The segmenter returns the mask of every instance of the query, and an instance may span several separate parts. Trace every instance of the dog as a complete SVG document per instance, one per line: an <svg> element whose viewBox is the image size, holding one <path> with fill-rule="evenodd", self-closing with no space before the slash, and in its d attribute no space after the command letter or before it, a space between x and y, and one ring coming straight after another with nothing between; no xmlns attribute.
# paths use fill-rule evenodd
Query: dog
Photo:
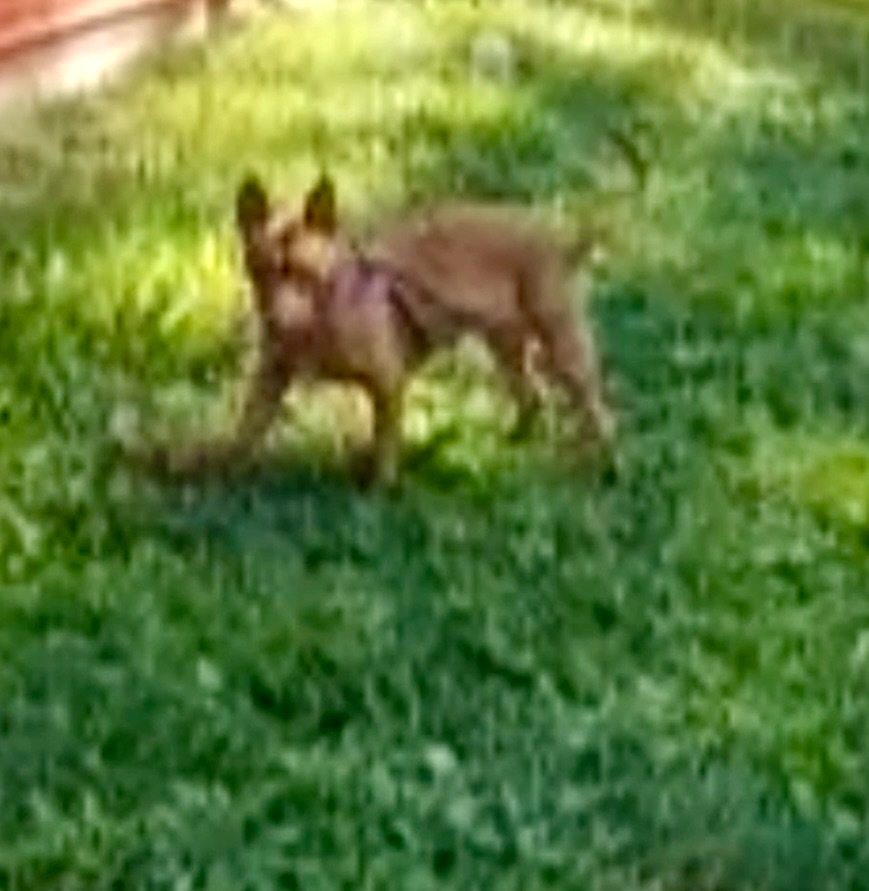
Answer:
<svg viewBox="0 0 869 891"><path fill-rule="evenodd" d="M495 205L444 204L384 229L359 248L339 225L335 185L325 173L307 192L299 212L291 213L272 203L262 182L251 174L236 189L235 213L247 277L254 297L262 344L234 432L224 443L175 455L173 467L222 466L243 459L264 436L281 408L283 397L293 380L334 380L358 384L368 393L373 411L373 443L370 482L392 487L399 475L403 395L410 376L435 352L451 346L464 335L474 335L488 344L512 393L517 409L511 437L519 440L529 433L542 402L531 370L534 350L548 379L562 387L580 418L588 442L606 452L615 444L616 418L604 400L600 368L588 321L574 311L566 290L571 271L588 262L599 238L588 232L566 245L522 211Z"/></svg>

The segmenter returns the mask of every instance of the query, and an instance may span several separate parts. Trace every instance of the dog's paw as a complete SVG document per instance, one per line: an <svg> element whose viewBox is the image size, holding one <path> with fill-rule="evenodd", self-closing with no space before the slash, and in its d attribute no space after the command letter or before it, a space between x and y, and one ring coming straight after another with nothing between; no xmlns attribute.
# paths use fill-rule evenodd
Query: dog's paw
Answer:
<svg viewBox="0 0 869 891"><path fill-rule="evenodd" d="M537 413L525 412L518 415L508 432L507 436L508 442L519 445L526 442L531 439L536 427L537 419Z"/></svg>
<svg viewBox="0 0 869 891"><path fill-rule="evenodd" d="M348 462L349 475L354 485L362 491L370 490L376 482L375 465L374 457L370 449L356 449L351 452Z"/></svg>
<svg viewBox="0 0 869 891"><path fill-rule="evenodd" d="M351 478L356 486L362 491L370 492L375 491L391 493L399 491L400 485L400 477L397 466L379 464L375 454L369 449L355 451L351 456L349 464Z"/></svg>

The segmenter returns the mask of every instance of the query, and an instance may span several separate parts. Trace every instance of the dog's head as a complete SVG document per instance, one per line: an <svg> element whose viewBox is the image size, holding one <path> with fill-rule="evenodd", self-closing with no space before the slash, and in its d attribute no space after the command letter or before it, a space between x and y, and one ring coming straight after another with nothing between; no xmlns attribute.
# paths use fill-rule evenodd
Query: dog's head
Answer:
<svg viewBox="0 0 869 891"><path fill-rule="evenodd" d="M317 180L304 197L300 211L295 214L272 204L261 181L250 175L239 185L236 196L236 222L243 246L246 269L256 291L261 311L280 316L293 309L310 308L329 283L336 266L349 251L349 245L338 229L335 188L330 178L324 174Z"/></svg>

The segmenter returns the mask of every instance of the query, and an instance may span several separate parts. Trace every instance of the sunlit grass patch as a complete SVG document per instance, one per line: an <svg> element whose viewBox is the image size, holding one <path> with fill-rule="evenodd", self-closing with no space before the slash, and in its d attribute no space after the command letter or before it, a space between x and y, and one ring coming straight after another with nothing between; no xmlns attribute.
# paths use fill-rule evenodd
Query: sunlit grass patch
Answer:
<svg viewBox="0 0 869 891"><path fill-rule="evenodd" d="M859 543L869 530L869 444L860 437L831 430L813 434L802 432L787 434L771 431L759 440L753 463L753 474L759 493L777 492L814 511L826 522L849 536L855 534Z"/></svg>
<svg viewBox="0 0 869 891"><path fill-rule="evenodd" d="M165 321L180 348L202 352L203 331L194 332L193 314L234 312L238 273L229 216L233 186L244 171L256 168L292 200L320 167L329 166L339 179L343 204L350 218L374 218L378 208L445 191L498 196L546 203L584 198L595 187L590 171L605 126L641 112L658 132L652 158L654 223L639 216L629 222L646 241L637 260L648 270L660 265L688 226L676 265L699 270L711 262L691 216L697 189L711 189L707 227L755 212L751 181L741 186L732 212L717 196L720 185L698 183L698 160L708 148L685 124L689 120L709 134L749 118L789 128L805 107L804 83L793 73L738 57L713 37L676 34L631 15L620 18L593 9L559 8L559 29L552 30L550 11L514 2L485 13L463 6L355 8L325 12L307 20L268 15L250 29L222 37L215 45L178 54L122 88L30 121L7 146L8 169L33 168L26 177L10 174L7 193L15 230L34 233L36 245L18 245L25 268L59 262L38 244L46 230L63 232L68 261L82 271L82 287L100 295L94 301L70 300L71 306L87 306L86 323L108 325L114 311L136 314L178 291L180 311L189 322ZM468 47L478 29L495 25L514 35L520 73L512 83L491 84L470 76ZM202 239L213 245L209 271L203 270L194 244ZM727 246L756 265L753 238ZM619 84L622 79L648 104L641 111ZM102 231L109 256L104 262L90 235ZM219 338L227 326L210 320L203 327ZM861 185L854 177L841 184L851 193ZM171 231L175 248L156 243ZM659 138L676 126L679 140ZM670 244L655 248L663 230ZM206 289L214 297L190 299ZM49 288L53 300L65 288Z"/></svg>

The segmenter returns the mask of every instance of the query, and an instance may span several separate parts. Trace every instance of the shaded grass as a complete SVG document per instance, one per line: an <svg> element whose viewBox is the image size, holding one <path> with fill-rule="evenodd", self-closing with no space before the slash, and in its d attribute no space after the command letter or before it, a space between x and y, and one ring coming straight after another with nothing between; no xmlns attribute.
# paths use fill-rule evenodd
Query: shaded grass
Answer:
<svg viewBox="0 0 869 891"><path fill-rule="evenodd" d="M14 889L184 888L859 889L867 885L866 569L865 407L869 402L865 312L869 110L851 29L814 13L823 33L790 55L778 22L804 33L801 13L760 4L740 29L726 23L746 9L726 2L678 18L663 1L631 15L610 6L364 4L290 23L277 18L154 64L111 92L22 118L0 136L0 312L0 575L0 885ZM228 384L245 344L238 315L244 308L228 213L236 179L251 166L292 195L325 163L335 170L352 221L364 227L392 206L450 193L517 198L566 221L592 202L604 127L623 120L645 125L654 171L645 200L605 209L619 222L620 249L602 272L593 309L623 421L624 477L611 487L582 479L551 428L522 449L507 449L501 433L507 404L487 364L471 354L439 361L410 394L411 467L401 495L358 497L342 470L346 446L366 422L350 396L303 393L260 468L227 483L158 488L115 462L110 429L120 405L156 430L226 422ZM514 34L520 70L511 84L475 84L465 68L469 40L483 23Z"/></svg>

